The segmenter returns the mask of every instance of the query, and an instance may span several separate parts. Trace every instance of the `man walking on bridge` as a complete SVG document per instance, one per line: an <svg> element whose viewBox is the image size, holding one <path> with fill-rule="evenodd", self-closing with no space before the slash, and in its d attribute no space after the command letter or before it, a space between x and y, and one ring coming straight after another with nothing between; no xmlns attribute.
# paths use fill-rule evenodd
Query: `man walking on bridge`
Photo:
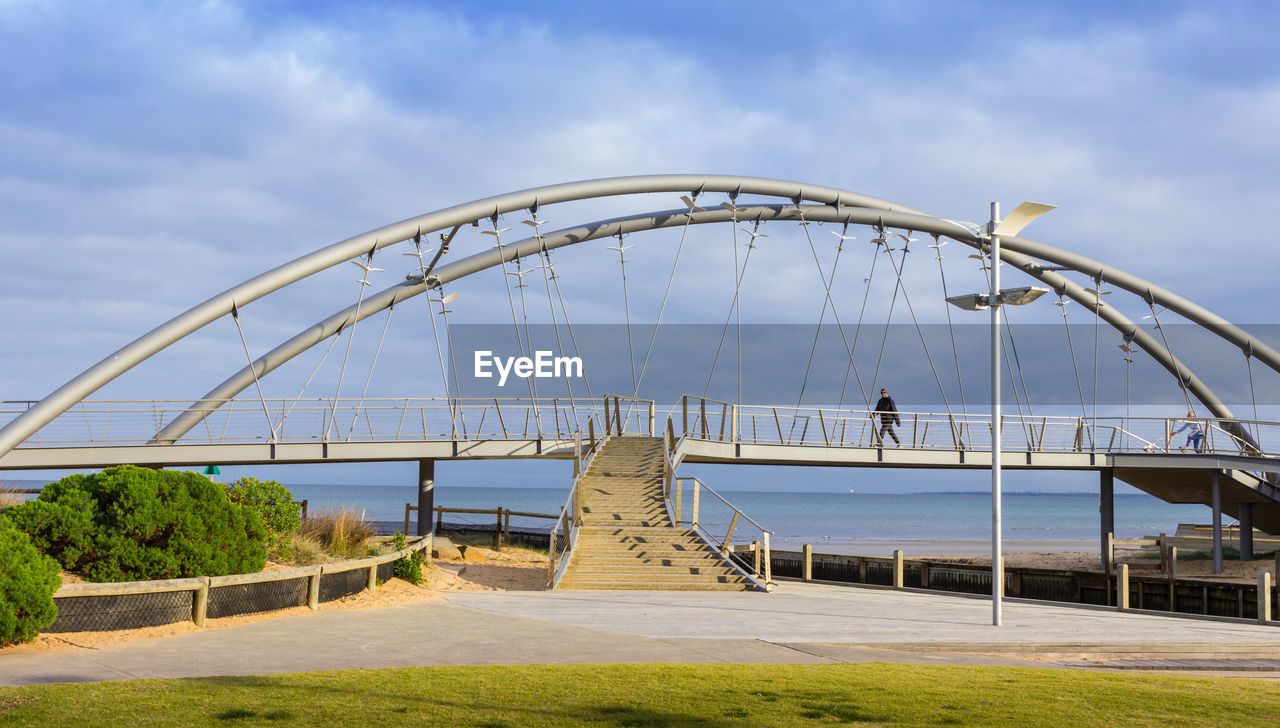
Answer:
<svg viewBox="0 0 1280 728"><path fill-rule="evenodd" d="M900 419L895 403L888 393L887 389L882 389L880 398L875 407L875 412L879 413L881 424L877 438L878 443L883 444L883 439L886 432L894 439L896 445L900 445L900 441L894 429L894 424L900 424Z"/></svg>

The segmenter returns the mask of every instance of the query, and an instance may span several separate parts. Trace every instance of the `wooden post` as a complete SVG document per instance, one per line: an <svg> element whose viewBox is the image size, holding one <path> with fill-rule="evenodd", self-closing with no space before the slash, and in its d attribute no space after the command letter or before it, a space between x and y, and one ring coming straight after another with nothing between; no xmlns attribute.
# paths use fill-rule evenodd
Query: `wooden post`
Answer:
<svg viewBox="0 0 1280 728"><path fill-rule="evenodd" d="M308 519L308 499L303 499L301 502L301 508L300 519L304 521Z"/></svg>
<svg viewBox="0 0 1280 728"><path fill-rule="evenodd" d="M494 539L494 551L501 551L502 547L502 535L503 513L503 508L499 507L496 512L496 519Z"/></svg>
<svg viewBox="0 0 1280 728"><path fill-rule="evenodd" d="M589 446L592 452L595 450L596 440L594 428L594 417L588 419L588 432Z"/></svg>
<svg viewBox="0 0 1280 728"><path fill-rule="evenodd" d="M1264 571L1258 573L1257 584L1257 620L1259 624L1265 624L1270 621L1271 609L1271 576L1269 572Z"/></svg>
<svg viewBox="0 0 1280 728"><path fill-rule="evenodd" d="M557 557L556 555L558 535L554 529L550 532L549 539L548 578L548 590L554 585L554 580L557 564Z"/></svg>
<svg viewBox="0 0 1280 728"><path fill-rule="evenodd" d="M405 503L404 522L404 528L403 533L407 535L410 533L410 515L413 510L415 510L410 503Z"/></svg>
<svg viewBox="0 0 1280 728"><path fill-rule="evenodd" d="M728 553L730 546L730 541L741 513L735 511L730 523L725 537L720 550L722 555Z"/></svg>
<svg viewBox="0 0 1280 728"><path fill-rule="evenodd" d="M674 504L675 526L678 528L682 520L682 479L677 478L675 481L675 493Z"/></svg>
<svg viewBox="0 0 1280 728"><path fill-rule="evenodd" d="M1159 569L1163 572L1166 568L1167 558L1167 550L1168 546L1167 541L1167 536L1165 533L1161 533L1158 538L1158 543L1160 562Z"/></svg>
<svg viewBox="0 0 1280 728"><path fill-rule="evenodd" d="M903 553L900 549L893 552L893 587L900 590L903 586Z"/></svg>
<svg viewBox="0 0 1280 728"><path fill-rule="evenodd" d="M312 610L318 610L321 573L321 567L316 567L314 573L309 577L308 584L308 589L307 606Z"/></svg>
<svg viewBox="0 0 1280 728"><path fill-rule="evenodd" d="M802 576L803 581L808 582L812 580L812 546L809 544L804 544L802 548L803 557Z"/></svg>
<svg viewBox="0 0 1280 728"><path fill-rule="evenodd" d="M443 519L444 511L443 507L436 507L434 509L436 513L436 526L434 530L435 533L442 531Z"/></svg>
<svg viewBox="0 0 1280 728"><path fill-rule="evenodd" d="M194 624L199 627L204 627L206 622L207 608L210 584L209 576L200 577L202 581L202 585L193 593L193 602L192 619Z"/></svg>
<svg viewBox="0 0 1280 728"><path fill-rule="evenodd" d="M377 588L377 576L378 566L374 565L369 567L367 577L366 589L370 592L375 592Z"/></svg>
<svg viewBox="0 0 1280 728"><path fill-rule="evenodd" d="M700 482L696 479L693 480L693 488L691 512L691 528L697 529L699 522ZM1280 554L1277 557L1277 563L1280 564Z"/></svg>
<svg viewBox="0 0 1280 728"><path fill-rule="evenodd" d="M867 564L866 560L860 558L858 564L858 583L867 583Z"/></svg>
<svg viewBox="0 0 1280 728"><path fill-rule="evenodd" d="M1117 609L1121 611L1125 611L1129 609L1129 576L1127 564L1119 564L1116 577L1117 581Z"/></svg>
<svg viewBox="0 0 1280 728"><path fill-rule="evenodd" d="M763 541L763 552L764 580L767 587L772 588L772 569L770 539L770 532L764 531L762 535Z"/></svg>
<svg viewBox="0 0 1280 728"><path fill-rule="evenodd" d="M509 508L504 511L503 539L503 543L509 545L510 521L511 513Z"/></svg>
<svg viewBox="0 0 1280 728"><path fill-rule="evenodd" d="M760 562L761 554L760 545L759 541L753 541L751 547L753 554L753 574L758 577L760 574L761 560Z"/></svg>

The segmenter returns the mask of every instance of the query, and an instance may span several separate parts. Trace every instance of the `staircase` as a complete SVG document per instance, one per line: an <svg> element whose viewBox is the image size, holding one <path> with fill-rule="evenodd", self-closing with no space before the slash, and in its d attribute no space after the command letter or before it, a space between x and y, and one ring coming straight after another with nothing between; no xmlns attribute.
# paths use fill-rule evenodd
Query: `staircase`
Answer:
<svg viewBox="0 0 1280 728"><path fill-rule="evenodd" d="M664 457L661 437L613 437L596 454L578 485L582 519L570 561L556 587L570 589L718 590L727 591L753 590L759 588L692 530L674 527L668 514L663 491Z"/></svg>

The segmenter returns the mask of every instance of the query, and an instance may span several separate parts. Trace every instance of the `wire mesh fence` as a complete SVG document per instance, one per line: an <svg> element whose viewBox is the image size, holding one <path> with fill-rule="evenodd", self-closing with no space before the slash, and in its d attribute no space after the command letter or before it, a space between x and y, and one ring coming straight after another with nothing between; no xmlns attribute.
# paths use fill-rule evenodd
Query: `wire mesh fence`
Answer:
<svg viewBox="0 0 1280 728"><path fill-rule="evenodd" d="M271 611L306 605L309 579L305 576L286 580L222 586L211 588L209 593L208 618L218 618Z"/></svg>
<svg viewBox="0 0 1280 728"><path fill-rule="evenodd" d="M51 633L90 631L109 631L150 627L192 620L193 594L190 590L152 593L65 597L53 599L59 613L54 622L42 631Z"/></svg>

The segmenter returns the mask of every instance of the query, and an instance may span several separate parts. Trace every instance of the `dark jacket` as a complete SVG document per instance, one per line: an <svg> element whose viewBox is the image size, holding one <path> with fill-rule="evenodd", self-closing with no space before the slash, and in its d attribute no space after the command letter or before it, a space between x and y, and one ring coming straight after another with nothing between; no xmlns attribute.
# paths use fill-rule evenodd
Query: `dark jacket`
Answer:
<svg viewBox="0 0 1280 728"><path fill-rule="evenodd" d="M878 401L875 407L875 411L883 414L880 415L882 423L887 423L900 424L900 419L897 413L897 409L895 404L891 397L887 396L882 396Z"/></svg>

